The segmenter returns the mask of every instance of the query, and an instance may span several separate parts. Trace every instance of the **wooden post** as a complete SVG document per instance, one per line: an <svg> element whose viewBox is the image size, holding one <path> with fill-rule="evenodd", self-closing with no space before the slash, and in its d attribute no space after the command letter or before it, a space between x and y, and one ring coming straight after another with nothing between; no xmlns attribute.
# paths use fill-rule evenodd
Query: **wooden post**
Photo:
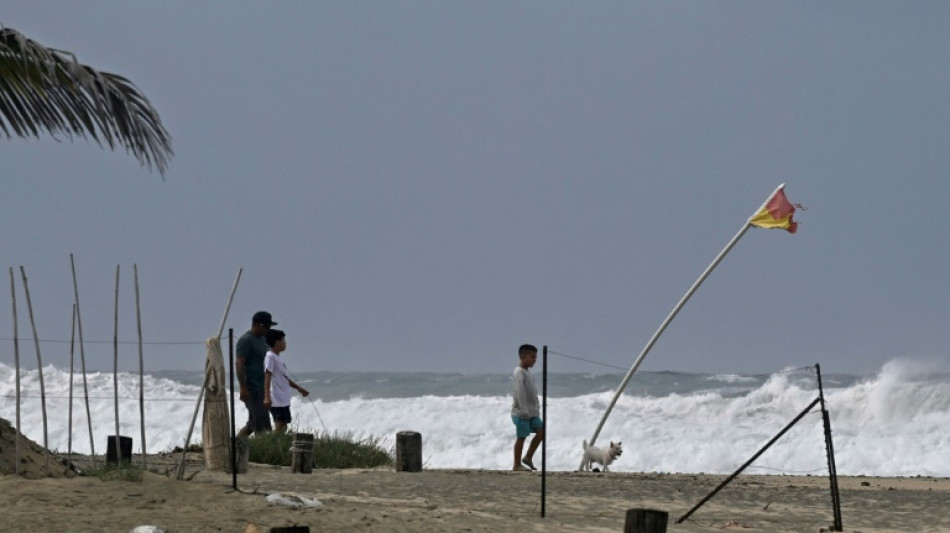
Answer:
<svg viewBox="0 0 950 533"><path fill-rule="evenodd" d="M207 352L205 371L208 376L204 397L204 407L202 415L202 445L206 468L211 470L228 469L230 462L230 442L229 418L223 356L218 337L211 337L206 340Z"/></svg>
<svg viewBox="0 0 950 533"><path fill-rule="evenodd" d="M310 433L295 433L291 448L292 456L292 473L303 473L308 474L312 472L313 460L314 434Z"/></svg>
<svg viewBox="0 0 950 533"><path fill-rule="evenodd" d="M114 363L113 379L114 383L114 402L115 424L114 449L121 452L120 433L119 400L118 367L118 315L120 267L117 263L115 281L114 316L114 334L113 341ZM121 457L120 453L117 457Z"/></svg>
<svg viewBox="0 0 950 533"><path fill-rule="evenodd" d="M144 381L144 368L143 345L139 287L137 264L133 264L136 309L137 329L139 364L139 396L140 418L142 449L142 465L143 469L147 470L147 451L145 429Z"/></svg>
<svg viewBox="0 0 950 533"><path fill-rule="evenodd" d="M667 533L668 513L664 511L636 508L627 509L624 533Z"/></svg>
<svg viewBox="0 0 950 533"><path fill-rule="evenodd" d="M68 423L67 454L67 462L65 470L66 474L68 474L72 465L71 457L72 449L72 433L73 429L72 425L73 417L73 394L74 386L73 382L74 374L75 331L76 329L76 305L73 303L72 326L71 330L70 351L69 391Z"/></svg>
<svg viewBox="0 0 950 533"><path fill-rule="evenodd" d="M16 474L20 475L20 446L21 424L21 388L19 350L17 314L15 290L15 280L13 268L9 266L10 281L11 285L13 334L15 367L16 420L15 443L15 460L16 464L15 469Z"/></svg>
<svg viewBox="0 0 950 533"><path fill-rule="evenodd" d="M47 476L50 474L49 463L48 428L48 423L46 405L45 389L39 340L35 322L31 299L24 267L21 264L20 268L28 309L33 335L38 367L38 374L40 389L44 439L44 454L46 458L45 465L45 472Z"/></svg>
<svg viewBox="0 0 950 533"><path fill-rule="evenodd" d="M84 353L84 344L78 288L78 284L73 254L70 254L70 259L73 279L76 313L76 318L79 335L80 356L84 390L85 407L86 409L90 443L90 452L93 464L93 468L97 468L97 462L94 443L94 436L90 409L86 369Z"/></svg>
<svg viewBox="0 0 950 533"><path fill-rule="evenodd" d="M422 439L420 433L412 431L399 431L396 436L396 471L413 472L420 472L422 469Z"/></svg>

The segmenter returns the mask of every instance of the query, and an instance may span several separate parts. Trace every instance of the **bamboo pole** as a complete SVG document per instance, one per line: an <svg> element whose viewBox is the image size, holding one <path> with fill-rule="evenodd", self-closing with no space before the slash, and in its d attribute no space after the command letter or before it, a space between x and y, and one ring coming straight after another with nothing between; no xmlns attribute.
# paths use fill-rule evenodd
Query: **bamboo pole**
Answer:
<svg viewBox="0 0 950 533"><path fill-rule="evenodd" d="M119 404L118 360L118 314L119 292L120 267L117 263L115 279L114 320L114 334L113 339L114 363L113 370L114 392L115 433L114 436L114 446L116 461L116 465L121 464L122 460L120 429Z"/></svg>
<svg viewBox="0 0 950 533"><path fill-rule="evenodd" d="M32 330L38 366L38 373L40 388L42 417L43 419L43 436L44 454L46 459L45 464L45 470L47 477L50 473L49 464L48 431L48 423L46 405L45 388L43 374L41 354L37 329L35 323L30 293L24 267L21 264L20 269Z"/></svg>
<svg viewBox="0 0 950 533"><path fill-rule="evenodd" d="M15 470L16 474L20 475L20 457L21 413L21 375L19 353L17 314L15 286L15 280L13 268L9 266L10 281L12 304L12 313L15 369L15 393L16 397L15 401L16 421L15 442Z"/></svg>
<svg viewBox="0 0 950 533"><path fill-rule="evenodd" d="M589 442L593 446L605 422L624 389L644 359L658 339L686 303L699 287L751 226L749 219L761 210L776 193L784 187L784 183L777 187L761 206L745 222L742 227L710 264L689 289L662 323L645 346L623 379L598 424ZM582 468L584 463L582 458L578 471Z"/></svg>
<svg viewBox="0 0 950 533"><path fill-rule="evenodd" d="M73 430L72 426L73 418L73 394L74 386L73 382L74 374L74 358L75 344L76 322L77 306L73 303L72 310L72 320L70 346L69 392L68 421L68 429L67 462L65 472L67 475L72 464L71 460L72 444L72 436Z"/></svg>
<svg viewBox="0 0 950 533"><path fill-rule="evenodd" d="M83 330L82 325L79 299L78 284L73 254L70 254L70 259L74 289L76 312L76 317L79 336L79 342L85 404L90 442L90 451L93 463L93 468L97 468L97 461L95 451L93 429L92 421L89 404L89 399L84 350Z"/></svg>
<svg viewBox="0 0 950 533"><path fill-rule="evenodd" d="M205 368L205 375L198 399L196 403L193 415L189 429L185 439L182 453L177 471L177 480L183 479L187 449L190 443L190 440L198 414L200 406L204 397L205 389L207 388L211 375L208 368ZM244 268L239 268L238 272L228 299L217 338L220 341L230 308Z"/></svg>
<svg viewBox="0 0 950 533"><path fill-rule="evenodd" d="M238 272L232 288L232 290L229 296L225 310L223 314L222 319L217 338L220 341L224 329L231 305L243 271L243 267L241 267Z"/></svg>
<svg viewBox="0 0 950 533"><path fill-rule="evenodd" d="M142 330L140 306L140 298L137 265L133 264L135 295L138 345L139 365L139 400L141 429L142 451L142 464L143 470L147 470L147 452L145 428L144 378L144 369L143 346Z"/></svg>

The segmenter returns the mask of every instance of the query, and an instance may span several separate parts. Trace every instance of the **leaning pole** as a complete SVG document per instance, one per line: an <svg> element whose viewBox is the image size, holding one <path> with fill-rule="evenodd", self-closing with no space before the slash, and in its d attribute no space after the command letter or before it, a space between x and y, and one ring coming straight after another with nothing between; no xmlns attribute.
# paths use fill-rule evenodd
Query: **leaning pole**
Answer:
<svg viewBox="0 0 950 533"><path fill-rule="evenodd" d="M598 436L618 399L646 356L670 323L699 287L752 225L752 218L764 209L771 199L784 187L784 183L777 187L756 212L747 220L736 234L710 264L689 289L662 323L644 347L632 366L625 375L599 422L589 442L593 446ZM578 468L578 471L583 467L583 459Z"/></svg>

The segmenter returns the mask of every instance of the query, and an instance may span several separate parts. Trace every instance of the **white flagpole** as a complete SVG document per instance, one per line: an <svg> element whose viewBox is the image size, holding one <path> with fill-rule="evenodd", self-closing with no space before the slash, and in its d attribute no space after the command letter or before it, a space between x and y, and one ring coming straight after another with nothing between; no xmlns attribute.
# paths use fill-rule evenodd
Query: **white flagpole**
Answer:
<svg viewBox="0 0 950 533"><path fill-rule="evenodd" d="M779 185L760 207L749 218L738 232L705 270L689 289L662 323L645 346L636 360L623 379L614 396L599 422L588 444L593 446L612 409L635 372L658 339L688 300L750 227L749 219L761 210L785 184ZM583 460L578 469L579 471L583 465Z"/></svg>

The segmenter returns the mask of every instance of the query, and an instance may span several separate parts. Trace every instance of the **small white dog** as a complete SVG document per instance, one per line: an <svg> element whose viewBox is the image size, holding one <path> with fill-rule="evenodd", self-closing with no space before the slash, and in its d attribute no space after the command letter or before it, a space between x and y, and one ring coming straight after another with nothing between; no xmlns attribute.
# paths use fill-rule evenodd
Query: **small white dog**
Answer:
<svg viewBox="0 0 950 533"><path fill-rule="evenodd" d="M589 446L586 440L583 441L584 456L581 471L591 471L593 463L597 463L603 465L603 471L608 473L610 464L616 460L622 453L622 443L619 441L615 443L611 441L606 449L595 446Z"/></svg>

